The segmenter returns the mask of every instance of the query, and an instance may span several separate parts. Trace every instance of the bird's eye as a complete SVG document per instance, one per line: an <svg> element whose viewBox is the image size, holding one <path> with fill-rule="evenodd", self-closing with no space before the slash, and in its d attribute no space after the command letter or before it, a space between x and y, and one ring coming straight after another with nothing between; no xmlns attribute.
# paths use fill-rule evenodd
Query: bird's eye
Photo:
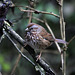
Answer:
<svg viewBox="0 0 75 75"><path fill-rule="evenodd" d="M34 28L29 28L32 30Z"/></svg>

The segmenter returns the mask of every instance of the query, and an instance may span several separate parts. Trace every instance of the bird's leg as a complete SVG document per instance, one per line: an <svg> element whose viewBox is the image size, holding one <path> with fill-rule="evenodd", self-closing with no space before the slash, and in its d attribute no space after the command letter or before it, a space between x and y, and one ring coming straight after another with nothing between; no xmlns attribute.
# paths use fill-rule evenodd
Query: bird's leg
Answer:
<svg viewBox="0 0 75 75"><path fill-rule="evenodd" d="M37 56L37 60L36 60L37 62L40 58L42 53L42 50L41 50L39 55Z"/></svg>

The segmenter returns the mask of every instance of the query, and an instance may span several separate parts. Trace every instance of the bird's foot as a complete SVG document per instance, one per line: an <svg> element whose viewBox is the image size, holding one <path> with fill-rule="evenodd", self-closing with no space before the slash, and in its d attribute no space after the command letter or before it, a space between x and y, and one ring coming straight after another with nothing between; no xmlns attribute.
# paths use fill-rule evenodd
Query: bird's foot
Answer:
<svg viewBox="0 0 75 75"><path fill-rule="evenodd" d="M41 56L41 51L39 55L37 55L36 63L40 58Z"/></svg>

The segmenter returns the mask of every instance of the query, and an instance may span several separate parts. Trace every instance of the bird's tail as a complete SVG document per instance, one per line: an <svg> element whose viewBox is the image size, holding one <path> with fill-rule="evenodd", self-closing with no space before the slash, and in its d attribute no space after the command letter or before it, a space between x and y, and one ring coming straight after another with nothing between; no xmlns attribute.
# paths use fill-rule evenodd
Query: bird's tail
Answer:
<svg viewBox="0 0 75 75"><path fill-rule="evenodd" d="M55 39L56 42L64 44L68 44L69 43L61 39Z"/></svg>

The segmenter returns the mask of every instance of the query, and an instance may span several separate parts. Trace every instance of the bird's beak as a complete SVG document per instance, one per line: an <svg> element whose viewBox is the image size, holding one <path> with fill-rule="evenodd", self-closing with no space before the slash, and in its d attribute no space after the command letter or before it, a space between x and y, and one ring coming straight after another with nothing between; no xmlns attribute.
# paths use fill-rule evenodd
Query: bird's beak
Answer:
<svg viewBox="0 0 75 75"><path fill-rule="evenodd" d="M25 31L28 31L30 29L26 28Z"/></svg>

